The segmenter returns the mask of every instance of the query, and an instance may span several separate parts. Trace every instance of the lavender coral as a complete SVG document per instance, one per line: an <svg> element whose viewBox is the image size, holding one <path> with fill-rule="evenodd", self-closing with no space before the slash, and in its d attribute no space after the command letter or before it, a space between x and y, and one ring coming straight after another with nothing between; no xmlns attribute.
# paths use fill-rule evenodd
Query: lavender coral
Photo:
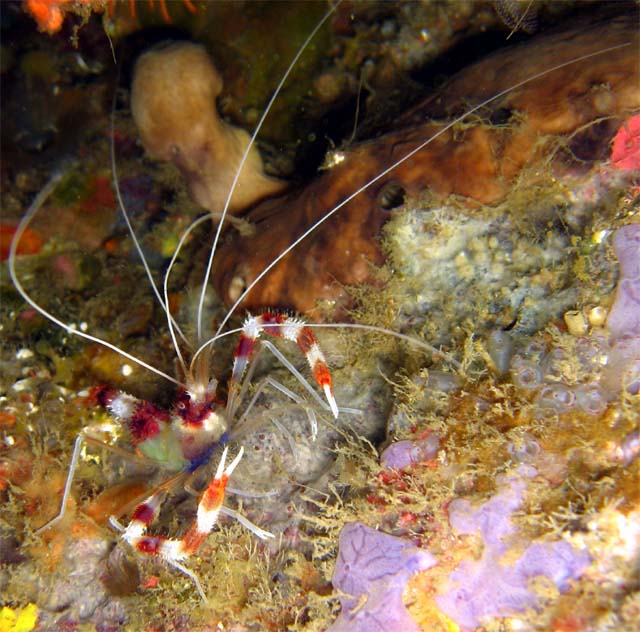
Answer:
<svg viewBox="0 0 640 632"><path fill-rule="evenodd" d="M620 228L614 234L614 250L619 261L620 275L614 303L609 314L607 324L613 340L617 340L624 337L640 337L640 224L631 224Z"/></svg>
<svg viewBox="0 0 640 632"><path fill-rule="evenodd" d="M526 479L534 476L537 472L532 466L522 465L518 468L516 476L497 478L501 491L475 510L466 499L454 499L449 506L449 521L451 525L458 533L471 535L479 531L485 545L500 555L505 549L503 538L514 531L510 519L511 514L521 505L526 486Z"/></svg>
<svg viewBox="0 0 640 632"><path fill-rule="evenodd" d="M419 549L407 541L378 531L358 522L346 524L342 530L339 543L339 554L333 576L333 587L342 593L340 598L342 613L330 628L330 632L385 632L389 630L401 630L405 632L418 632L419 628L410 616L402 602L402 592L407 581L413 573L430 568L437 560L429 553Z"/></svg>
<svg viewBox="0 0 640 632"><path fill-rule="evenodd" d="M591 560L585 551L577 551L566 541L532 543L519 558L510 564L502 557L509 549L507 538L514 535L516 530L510 519L511 514L520 507L527 484L526 479L535 475L535 469L529 466L521 466L516 476L501 479L500 492L476 509L465 499L454 500L449 507L449 519L452 526L461 534L480 534L484 545L482 557L478 560L465 560L449 575L449 585L446 592L435 598L439 608L451 619L463 629L474 629L488 619L515 615L540 605L538 597L528 584L533 577L546 577L561 591L568 589L570 580L579 578Z"/></svg>
<svg viewBox="0 0 640 632"><path fill-rule="evenodd" d="M415 441L407 440L400 441L393 443L386 448L381 455L380 460L382 465L389 468L396 469L401 469L436 457L439 449L440 440L436 434L431 433L426 437Z"/></svg>
<svg viewBox="0 0 640 632"><path fill-rule="evenodd" d="M605 384L614 389L624 385L630 393L637 393L640 389L640 224L632 224L619 228L614 235L614 250L619 261L619 278L615 299L607 320L612 346L604 377Z"/></svg>

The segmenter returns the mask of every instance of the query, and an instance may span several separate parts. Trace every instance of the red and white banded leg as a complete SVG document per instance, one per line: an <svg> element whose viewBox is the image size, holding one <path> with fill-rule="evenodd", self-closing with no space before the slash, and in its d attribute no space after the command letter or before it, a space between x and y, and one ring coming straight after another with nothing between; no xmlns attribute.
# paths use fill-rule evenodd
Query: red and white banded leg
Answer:
<svg viewBox="0 0 640 632"><path fill-rule="evenodd" d="M149 497L134 510L130 523L124 529L115 519L111 518L111 523L122 532L121 538L140 553L158 557L186 575L193 581L202 598L206 601L206 596L196 575L180 562L195 553L217 522L220 513L223 512L237 519L244 526L263 539L274 537L235 512L223 507L226 486L230 477L243 455L243 447L230 464L225 467L227 448L224 448L215 476L202 494L198 506L196 519L180 540L146 534L148 528L157 515L166 494L164 488Z"/></svg>
<svg viewBox="0 0 640 632"><path fill-rule="evenodd" d="M324 393L325 397L334 416L338 417L338 407L333 394L331 375L324 356L312 331L303 321L283 314L266 312L257 316L249 316L245 321L235 353L233 369L229 384L229 391L231 395L236 391L253 353L257 342L262 333L295 342L305 356L315 380Z"/></svg>

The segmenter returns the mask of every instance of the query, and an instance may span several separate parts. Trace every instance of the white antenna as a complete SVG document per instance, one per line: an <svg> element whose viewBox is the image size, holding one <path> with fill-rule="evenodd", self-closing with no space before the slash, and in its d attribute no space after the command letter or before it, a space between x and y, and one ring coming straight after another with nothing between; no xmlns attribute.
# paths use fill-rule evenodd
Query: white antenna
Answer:
<svg viewBox="0 0 640 632"><path fill-rule="evenodd" d="M616 50L630 45L630 43L624 43L580 56L569 61L558 64L516 83L483 101L449 123L415 148L406 154L347 197L317 221L267 265L247 287L233 304L220 324L217 331L219 334L233 313L248 294L266 274L302 241L322 224L350 201L424 148L440 136L475 112L512 91L535 80L560 69L578 62Z"/></svg>
<svg viewBox="0 0 640 632"><path fill-rule="evenodd" d="M27 292L20 281L16 272L15 263L18 246L30 222L52 193L66 172L60 170L55 172L44 187L36 196L18 225L11 242L8 263L10 278L23 300L40 314L58 326L69 334L78 336L87 340L101 345L117 353L125 358L179 386L186 389L184 384L144 361L121 349L115 345L78 329L62 321L34 301Z"/></svg>
<svg viewBox="0 0 640 632"><path fill-rule="evenodd" d="M242 170L250 151L252 148L265 120L288 77L312 39L341 2L339 2L329 8L329 9L308 36L293 58L270 99L257 125L243 154L228 194L211 249L201 291L198 307L197 322L197 333L198 341L202 341L202 315L207 286L209 282L214 256L231 199L234 192ZM226 323L230 316L229 312L222 322Z"/></svg>
<svg viewBox="0 0 640 632"><path fill-rule="evenodd" d="M184 374L186 374L186 367L174 333L174 328L186 344L187 342L186 338L173 318L170 312L169 305L162 297L153 277L152 273L131 222L123 200L121 194L118 177L115 154L115 114L117 87L114 95L111 114L111 131L110 154L111 167L113 184L119 207L128 229L130 235L148 278L156 298L167 317L172 340L178 359Z"/></svg>

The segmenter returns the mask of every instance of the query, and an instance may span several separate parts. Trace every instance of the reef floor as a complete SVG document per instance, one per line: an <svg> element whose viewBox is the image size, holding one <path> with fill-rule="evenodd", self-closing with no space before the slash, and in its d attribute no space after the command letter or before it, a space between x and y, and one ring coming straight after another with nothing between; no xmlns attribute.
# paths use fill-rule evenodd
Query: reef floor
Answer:
<svg viewBox="0 0 640 632"><path fill-rule="evenodd" d="M137 365L48 321L22 299L10 281L6 259L11 236L29 204L56 169L64 175L23 238L16 260L17 275L35 301L68 324L106 340L172 375L177 367L164 312L158 306L119 213L109 164L113 140L121 193L153 273L160 279L183 231L200 212L176 170L146 158L128 111L128 86L119 89L114 129L110 125L110 104L116 79L101 16L93 14L72 45L74 19L70 12L57 35L42 35L17 3L3 3L3 109L16 115L3 130L0 314L0 632L40 630L196 630L505 631L636 630L640 625L640 150L639 107L612 107L610 100L623 93L640 100L638 89L593 82L587 94L601 110L578 130L528 140L542 152L505 189L503 198L480 201L431 188L404 194L366 238L381 258L368 262L366 283L343 285L345 320L386 328L410 340L348 328L314 329L331 367L338 405L352 408L334 420L279 363L263 354L256 365L255 382L268 375L300 395L303 405L292 405L279 390L265 390L253 408L251 424L239 439L247 454L235 474L229 504L277 537L263 543L236 522L225 518L186 565L196 573L209 600L203 603L189 578L158 561L134 554L108 522L113 514L125 521L133 501L167 478L162 466L136 457L125 433L88 397L91 387L105 383L160 406L171 407L176 389ZM426 30L429 11L412 3L355 5L353 18L342 5L324 38L323 73L308 72L316 86L356 90L363 48L376 64L369 77L379 100L396 58L407 80L415 65L428 65L460 42L498 24L504 41L518 18L505 25L493 3L447 3ZM168 287L172 311L191 336L210 230L203 228L186 245ZM116 4L115 54L150 41L162 18L143 3L135 20L123 4ZM166 536L183 533L196 514L194 494L174 489L152 531ZM107 448L90 445L83 450L63 521L36 534L59 511L75 437L87 426L99 428ZM195 40L214 14L199 5L196 14L168 2L172 20ZM243 74L231 76L226 116L241 126L253 120L242 94ZM564 28L573 34L579 15L558 18L551 2L538 6L538 29ZM523 122L506 116L473 122L498 134L502 149ZM298 106L293 95L261 146L298 143L279 136ZM212 368L223 384L230 372L235 338L218 344ZM225 315L224 300L207 293L206 325L215 326ZM320 299L307 317L335 315L335 302ZM306 366L296 347L278 346L304 374ZM455 129L449 142L482 134L470 124ZM619 4L619 19L638 21L636 4ZM228 30L240 19L224 4ZM200 490L216 463L192 482ZM312 437L309 410L318 418L318 436ZM239 50L257 59L255 40ZM292 220L279 214L285 232Z"/></svg>

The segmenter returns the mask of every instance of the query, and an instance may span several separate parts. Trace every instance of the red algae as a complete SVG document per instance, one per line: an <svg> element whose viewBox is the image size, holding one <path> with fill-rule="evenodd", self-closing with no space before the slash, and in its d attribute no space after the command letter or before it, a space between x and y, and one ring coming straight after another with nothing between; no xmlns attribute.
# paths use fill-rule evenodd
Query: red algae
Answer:
<svg viewBox="0 0 640 632"><path fill-rule="evenodd" d="M635 115L627 120L620 128L613 140L611 156L611 162L616 168L640 171L640 115Z"/></svg>
<svg viewBox="0 0 640 632"><path fill-rule="evenodd" d="M39 233L32 229L27 229L21 241L17 250L17 255L28 255L37 254L43 246L43 240ZM0 223L0 261L6 261L9 255L11 241L16 230L15 226L3 223Z"/></svg>

